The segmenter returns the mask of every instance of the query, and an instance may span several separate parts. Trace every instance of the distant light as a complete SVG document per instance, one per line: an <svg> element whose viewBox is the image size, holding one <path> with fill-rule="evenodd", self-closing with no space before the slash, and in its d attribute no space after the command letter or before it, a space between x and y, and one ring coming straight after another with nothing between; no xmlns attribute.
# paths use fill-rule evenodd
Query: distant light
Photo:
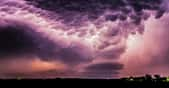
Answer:
<svg viewBox="0 0 169 88"><path fill-rule="evenodd" d="M134 81L134 79L132 78L128 79L131 81Z"/></svg>
<svg viewBox="0 0 169 88"><path fill-rule="evenodd" d="M169 77L168 78L167 76L166 81L169 82Z"/></svg>
<svg viewBox="0 0 169 88"><path fill-rule="evenodd" d="M22 77L18 77L15 79L20 80L22 79Z"/></svg>

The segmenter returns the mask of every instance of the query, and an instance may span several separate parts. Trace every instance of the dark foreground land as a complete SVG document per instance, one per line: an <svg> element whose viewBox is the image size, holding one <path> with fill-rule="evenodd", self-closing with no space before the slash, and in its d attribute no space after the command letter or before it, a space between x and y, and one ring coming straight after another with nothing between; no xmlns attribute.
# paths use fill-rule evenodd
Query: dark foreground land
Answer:
<svg viewBox="0 0 169 88"><path fill-rule="evenodd" d="M75 86L74 85L81 87L85 87L88 84L96 84L97 86L101 85L105 85L106 84L105 88L106 88L107 84L111 86L113 87L111 88L169 88L169 77L161 77L158 75L150 76L152 75L146 75L142 77L132 77L117 79L80 79L76 78L76 79L71 78L67 78L63 79L65 78L48 79L24 79L20 78L12 79L1 79L1 81L8 81L6 82L16 81L17 83L24 82L28 83L28 84L32 82L37 84L38 82L43 85L43 84L47 84L47 86L49 82L49 84L53 83L57 85L67 86L71 85Z"/></svg>

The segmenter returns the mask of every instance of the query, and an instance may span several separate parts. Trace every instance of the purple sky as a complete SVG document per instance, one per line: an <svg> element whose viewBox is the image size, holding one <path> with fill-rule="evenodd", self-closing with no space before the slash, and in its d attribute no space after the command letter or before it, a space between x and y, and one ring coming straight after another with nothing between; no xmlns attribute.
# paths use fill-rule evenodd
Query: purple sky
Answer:
<svg viewBox="0 0 169 88"><path fill-rule="evenodd" d="M0 78L11 78L20 76L28 78L48 78L63 77L98 78L116 78L130 76L139 76L147 74L159 74L164 76L168 76L169 72L167 69L169 68L169 44L168 46L169 38L169 32L168 28L169 22L168 6L169 4L168 0L155 1L151 0L134 1L128 0L114 0L114 3L109 0L102 2L99 0L93 0L94 4L86 4L92 2L73 0L69 2L60 2L54 1L55 4L43 5L46 1L39 2L39 0L32 0L28 1L24 0L4 0L0 5ZM83 2L84 7L80 7ZM111 7L110 3L115 4ZM89 7L93 7L92 11Z"/></svg>

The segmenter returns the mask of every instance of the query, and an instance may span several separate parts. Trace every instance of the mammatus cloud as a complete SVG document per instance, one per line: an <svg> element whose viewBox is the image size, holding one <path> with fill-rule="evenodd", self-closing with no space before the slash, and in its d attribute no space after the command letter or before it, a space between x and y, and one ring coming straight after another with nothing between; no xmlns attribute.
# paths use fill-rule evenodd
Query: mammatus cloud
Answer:
<svg viewBox="0 0 169 88"><path fill-rule="evenodd" d="M106 1L98 0L71 0L67 1L57 0L58 1L54 0L47 1L50 3L46 3L45 4L46 0L29 0L28 3L30 4L34 4L36 7L41 8L59 13L60 14L64 17L61 18L66 19L66 23L68 18L71 23L76 17L79 18L76 14L86 15L86 14L88 15L90 19L97 19L103 13L107 11L111 11L109 13L105 14L106 19L109 20L114 21L117 19L123 20L123 21L127 19L127 17L128 17L132 18L135 23L140 23L141 19L142 19L144 14L144 10L156 10L157 12L156 16L157 18L161 17L163 13L165 10L162 6L163 0L143 0L139 1L127 0L104 0ZM168 1L164 0L166 3Z"/></svg>
<svg viewBox="0 0 169 88"><path fill-rule="evenodd" d="M32 76L38 76L43 73L48 77L55 74L59 77L63 76L67 77L67 73L73 73L69 76L77 75L83 77L91 76L94 77L115 77L119 75L120 71L124 69L126 65L119 62L122 55L126 53L127 46L126 45L128 41L128 36L135 34L144 35L146 24L145 22L153 15L155 19L160 19L167 12L167 8L164 2L168 2L165 0L163 2L160 0L144 0L140 1L124 0L107 0L103 2L102 0L67 0L69 1L57 0L4 0L0 5L0 41L4 41L0 45L0 62L3 62L3 60L11 61L15 60L18 61L22 60L16 58L23 58L23 64L27 61L31 60L30 63L34 63L37 57L41 65L39 69L43 68L44 65L48 67L58 67L51 65L51 62L55 62L59 62L62 67L68 68L62 72L62 75L56 73L63 70L60 69L58 70L49 69L35 72L31 70L28 72L22 72L22 74ZM11 76L13 73L14 75L21 74L12 70L7 70ZM6 67L12 67L10 63ZM18 66L17 64L15 69L16 71ZM46 65L45 62L50 63ZM0 70L4 69L5 65L4 68L0 68Z"/></svg>

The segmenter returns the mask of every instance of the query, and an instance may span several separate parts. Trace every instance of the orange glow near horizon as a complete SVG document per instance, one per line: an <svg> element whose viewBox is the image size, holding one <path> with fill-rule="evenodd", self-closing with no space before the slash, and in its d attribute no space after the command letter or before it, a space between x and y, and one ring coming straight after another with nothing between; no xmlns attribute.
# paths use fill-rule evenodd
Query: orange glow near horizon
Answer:
<svg viewBox="0 0 169 88"><path fill-rule="evenodd" d="M58 62L54 62L44 61L38 59L33 61L32 60L31 67L33 71L40 71L53 70L61 70L65 69L65 65L63 65L63 64Z"/></svg>

